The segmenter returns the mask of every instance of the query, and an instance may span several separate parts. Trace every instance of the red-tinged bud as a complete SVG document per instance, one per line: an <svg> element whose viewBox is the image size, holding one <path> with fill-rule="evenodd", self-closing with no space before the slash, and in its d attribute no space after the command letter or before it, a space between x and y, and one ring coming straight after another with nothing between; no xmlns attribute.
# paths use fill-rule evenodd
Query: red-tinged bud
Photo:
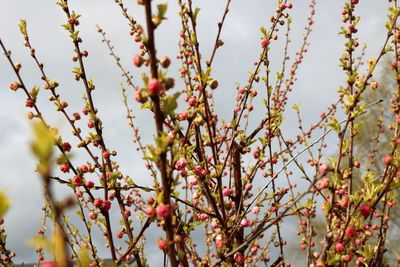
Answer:
<svg viewBox="0 0 400 267"><path fill-rule="evenodd" d="M164 218L168 217L170 214L170 209L167 204L162 203L160 204L156 207L156 212L159 217Z"/></svg>
<svg viewBox="0 0 400 267"><path fill-rule="evenodd" d="M168 90L174 87L175 85L175 80L173 78L169 77L164 80L165 89Z"/></svg>
<svg viewBox="0 0 400 267"><path fill-rule="evenodd" d="M123 232L122 231L118 231L116 234L116 237L120 239L123 237Z"/></svg>
<svg viewBox="0 0 400 267"><path fill-rule="evenodd" d="M188 104L193 107L196 106L197 102L196 96L193 95L193 96L188 99Z"/></svg>
<svg viewBox="0 0 400 267"><path fill-rule="evenodd" d="M183 112L178 114L178 119L179 121L183 121L187 119L188 117L188 112Z"/></svg>
<svg viewBox="0 0 400 267"><path fill-rule="evenodd" d="M256 206L252 208L252 213L254 214L258 214L260 212L260 208L257 206Z"/></svg>
<svg viewBox="0 0 400 267"><path fill-rule="evenodd" d="M125 210L124 213L125 217L130 217L131 215L131 211L129 210Z"/></svg>
<svg viewBox="0 0 400 267"><path fill-rule="evenodd" d="M228 188L223 188L222 192L224 196L228 196L232 195L233 191L232 189Z"/></svg>
<svg viewBox="0 0 400 267"><path fill-rule="evenodd" d="M74 120L76 120L76 121L81 119L81 117L79 113L75 112L76 113L73 113Z"/></svg>
<svg viewBox="0 0 400 267"><path fill-rule="evenodd" d="M252 188L253 187L251 183L247 183L245 186L245 190L250 191Z"/></svg>
<svg viewBox="0 0 400 267"><path fill-rule="evenodd" d="M155 211L153 207L151 206L147 206L145 210L146 215L150 218L151 218L155 215Z"/></svg>
<svg viewBox="0 0 400 267"><path fill-rule="evenodd" d="M155 79L151 79L148 84L147 87L149 94L153 96L159 95L163 93L164 92L164 88L162 84L159 80Z"/></svg>
<svg viewBox="0 0 400 267"><path fill-rule="evenodd" d="M85 165L80 166L79 168L83 173L87 173L89 171L89 167L88 166L84 164Z"/></svg>
<svg viewBox="0 0 400 267"><path fill-rule="evenodd" d="M148 94L145 89L136 89L134 92L134 97L136 101L143 104L144 103L148 101Z"/></svg>
<svg viewBox="0 0 400 267"><path fill-rule="evenodd" d="M71 145L67 142L65 143L63 143L62 146L64 152L70 152L71 148Z"/></svg>
<svg viewBox="0 0 400 267"><path fill-rule="evenodd" d="M353 254L346 254L343 259L346 263L352 262L351 261L353 257Z"/></svg>
<svg viewBox="0 0 400 267"><path fill-rule="evenodd" d="M344 245L341 243L336 243L335 247L335 251L339 253L343 252L345 249Z"/></svg>
<svg viewBox="0 0 400 267"><path fill-rule="evenodd" d="M68 102L64 101L60 103L60 106L63 110L64 109L68 107Z"/></svg>
<svg viewBox="0 0 400 267"><path fill-rule="evenodd" d="M160 63L163 68L168 68L170 66L171 62L170 58L166 56L160 59Z"/></svg>
<svg viewBox="0 0 400 267"><path fill-rule="evenodd" d="M371 89L375 90L378 89L379 85L378 82L374 81L373 82L372 81L370 85Z"/></svg>
<svg viewBox="0 0 400 267"><path fill-rule="evenodd" d="M132 60L134 65L137 67L141 67L143 65L144 61L143 57L139 55L135 55L134 57L133 55L133 60Z"/></svg>
<svg viewBox="0 0 400 267"><path fill-rule="evenodd" d="M60 170L64 173L68 173L70 169L70 165L68 163L64 163L60 165Z"/></svg>
<svg viewBox="0 0 400 267"><path fill-rule="evenodd" d="M12 82L11 84L10 82L9 88L14 91L18 90L21 86L20 84L16 82Z"/></svg>
<svg viewBox="0 0 400 267"><path fill-rule="evenodd" d="M205 170L200 166L195 166L194 171L195 174L199 176L205 176L207 174L206 170Z"/></svg>
<svg viewBox="0 0 400 267"><path fill-rule="evenodd" d="M208 214L204 213L202 213L197 217L203 222L207 221L209 217Z"/></svg>
<svg viewBox="0 0 400 267"><path fill-rule="evenodd" d="M106 152L103 152L103 156L105 159L109 159L111 155L112 154L108 151L104 151Z"/></svg>
<svg viewBox="0 0 400 267"><path fill-rule="evenodd" d="M185 158L181 158L176 162L175 167L175 169L179 171L183 170L186 167L188 162L187 161Z"/></svg>
<svg viewBox="0 0 400 267"><path fill-rule="evenodd" d="M30 120L34 118L34 113L32 112L28 112L27 115L28 119L30 119Z"/></svg>
<svg viewBox="0 0 400 267"><path fill-rule="evenodd" d="M390 155L386 155L384 158L384 164L386 165L390 165L392 163L393 159L394 158Z"/></svg>
<svg viewBox="0 0 400 267"><path fill-rule="evenodd" d="M213 79L210 83L210 88L214 90L215 89L217 88L219 84L218 81L218 80Z"/></svg>
<svg viewBox="0 0 400 267"><path fill-rule="evenodd" d="M354 167L359 168L360 168L361 164L360 161L355 161L354 163Z"/></svg>
<svg viewBox="0 0 400 267"><path fill-rule="evenodd" d="M158 246L160 250L165 250L167 247L167 242L165 240L161 239L159 239L158 242Z"/></svg>
<svg viewBox="0 0 400 267"><path fill-rule="evenodd" d="M80 176L78 175L74 177L72 183L73 181L74 186L79 187L77 186L82 186L83 184L83 178Z"/></svg>
<svg viewBox="0 0 400 267"><path fill-rule="evenodd" d="M111 208L111 202L107 200L108 201L103 201L103 203L101 205L101 209L104 211L109 211Z"/></svg>
<svg viewBox="0 0 400 267"><path fill-rule="evenodd" d="M93 188L94 186L94 182L92 181L88 181L87 180L86 185L88 188Z"/></svg>
<svg viewBox="0 0 400 267"><path fill-rule="evenodd" d="M321 175L325 175L329 170L329 166L327 164L323 163L321 165L320 163L318 170Z"/></svg>
<svg viewBox="0 0 400 267"><path fill-rule="evenodd" d="M76 23L76 19L72 17L69 17L68 19L68 23L72 25L75 25Z"/></svg>
<svg viewBox="0 0 400 267"><path fill-rule="evenodd" d="M357 232L355 228L351 226L347 228L346 228L345 232L345 236L349 239L351 239L357 235Z"/></svg>
<svg viewBox="0 0 400 267"><path fill-rule="evenodd" d="M152 197L148 197L147 199L147 203L150 205L152 205L155 201L156 200Z"/></svg>
<svg viewBox="0 0 400 267"><path fill-rule="evenodd" d="M262 48L266 48L268 46L269 42L270 41L266 38L263 38L261 42L261 44Z"/></svg>
<svg viewBox="0 0 400 267"><path fill-rule="evenodd" d="M243 264L245 259L243 255L244 254L238 253L237 252L234 256L235 262L238 264Z"/></svg>
<svg viewBox="0 0 400 267"><path fill-rule="evenodd" d="M100 208L102 206L103 200L99 199L101 198L96 198L93 203L93 204L96 208Z"/></svg>
<svg viewBox="0 0 400 267"><path fill-rule="evenodd" d="M241 226L245 227L249 227L251 225L251 221L247 220L249 219L243 218L240 223L241 225Z"/></svg>
<svg viewBox="0 0 400 267"><path fill-rule="evenodd" d="M35 102L32 98L28 98L25 103L25 106L30 108L34 107L35 103Z"/></svg>
<svg viewBox="0 0 400 267"><path fill-rule="evenodd" d="M344 208L348 207L350 201L348 196L344 196L340 202L340 205Z"/></svg>
<svg viewBox="0 0 400 267"><path fill-rule="evenodd" d="M89 217L92 221L93 220L97 219L97 213L93 211L90 211L89 213Z"/></svg>
<svg viewBox="0 0 400 267"><path fill-rule="evenodd" d="M325 177L323 177L319 182L317 186L318 189L320 190L325 189L329 186L329 182L330 182L329 178Z"/></svg>
<svg viewBox="0 0 400 267"><path fill-rule="evenodd" d="M351 33L355 33L357 31L354 25L355 24L350 24L348 25L348 29Z"/></svg>
<svg viewBox="0 0 400 267"><path fill-rule="evenodd" d="M361 214L362 214L364 218L368 217L371 213L372 210L371 209L370 205L366 204L364 204L360 206L359 210Z"/></svg>

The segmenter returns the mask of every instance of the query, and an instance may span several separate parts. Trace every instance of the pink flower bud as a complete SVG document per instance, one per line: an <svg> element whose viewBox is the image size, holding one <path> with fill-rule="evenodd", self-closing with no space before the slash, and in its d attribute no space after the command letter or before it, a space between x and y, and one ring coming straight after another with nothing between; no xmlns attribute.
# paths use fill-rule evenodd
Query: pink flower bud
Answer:
<svg viewBox="0 0 400 267"><path fill-rule="evenodd" d="M179 171L184 169L187 165L188 162L187 161L185 158L180 158L176 163L175 165L175 169Z"/></svg>
<svg viewBox="0 0 400 267"><path fill-rule="evenodd" d="M328 186L330 181L329 178L325 177L323 177L319 182L317 186L317 187L319 190L326 189Z"/></svg>
<svg viewBox="0 0 400 267"><path fill-rule="evenodd" d="M151 206L147 206L145 210L146 215L151 218L152 217L154 216L155 212L154 213L154 208Z"/></svg>
<svg viewBox="0 0 400 267"><path fill-rule="evenodd" d="M257 206L256 206L252 208L252 213L254 214L258 214L260 212L260 208Z"/></svg>
<svg viewBox="0 0 400 267"><path fill-rule="evenodd" d="M269 42L270 41L266 38L263 38L261 42L261 44L262 48L266 48L268 46Z"/></svg>
<svg viewBox="0 0 400 267"><path fill-rule="evenodd" d="M205 170L200 166L196 166L194 169L194 173L199 176L205 176L207 174L206 170Z"/></svg>
<svg viewBox="0 0 400 267"><path fill-rule="evenodd" d="M161 239L159 239L158 242L158 246L160 250L165 250L167 247L167 242L165 240Z"/></svg>
<svg viewBox="0 0 400 267"><path fill-rule="evenodd" d="M156 208L156 212L159 217L164 218L168 217L170 214L170 210L168 206L166 204L163 203L159 204Z"/></svg>
<svg viewBox="0 0 400 267"><path fill-rule="evenodd" d="M247 227L251 225L251 223L248 219L244 218L243 218L240 223L243 227Z"/></svg>
<svg viewBox="0 0 400 267"><path fill-rule="evenodd" d="M245 189L248 191L250 191L252 188L253 187L251 183L247 183L245 186Z"/></svg>
<svg viewBox="0 0 400 267"><path fill-rule="evenodd" d="M222 192L223 194L223 196L230 196L233 192L233 190L229 188L223 188Z"/></svg>
<svg viewBox="0 0 400 267"><path fill-rule="evenodd" d="M370 205L366 204L362 204L364 205L361 205L359 209L360 213L364 216L364 218L368 217L370 215L372 210L371 209Z"/></svg>
<svg viewBox="0 0 400 267"><path fill-rule="evenodd" d="M325 175L328 171L329 170L329 166L327 164L323 163L321 165L320 163L318 170L321 175Z"/></svg>
<svg viewBox="0 0 400 267"><path fill-rule="evenodd" d="M159 80L155 79L151 79L148 84L147 87L149 94L153 96L158 95L159 95L164 92L164 89L162 84Z"/></svg>

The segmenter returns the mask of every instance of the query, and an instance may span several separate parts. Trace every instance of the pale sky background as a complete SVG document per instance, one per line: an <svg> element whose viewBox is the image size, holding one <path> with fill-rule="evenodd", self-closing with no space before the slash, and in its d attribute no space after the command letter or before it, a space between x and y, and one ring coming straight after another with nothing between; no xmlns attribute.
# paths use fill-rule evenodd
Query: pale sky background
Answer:
<svg viewBox="0 0 400 267"><path fill-rule="evenodd" d="M109 147L119 152L118 157L122 170L146 185L148 178L130 137L131 133L127 125L119 87L121 80L120 74L94 27L99 23L112 41L125 66L132 71L137 82L137 69L132 67L131 58L139 50L129 35L129 27L113 0L70 0L70 7L83 16L80 20L79 30L84 41L81 47L89 51L89 56L86 61L88 75L94 78L96 86L94 97L105 127L105 138ZM8 84L16 79L4 55L0 55L0 189L5 190L12 200L12 206L5 218L8 235L8 246L17 252L16 262L29 262L37 259L33 249L26 245L26 240L35 234L40 225L42 197L40 180L34 172L35 163L29 151L31 132L24 105L25 97L21 92L15 93L8 89ZM23 43L18 27L19 19L23 18L27 20L32 43L50 78L60 81L59 91L62 97L70 103L69 112L81 110L83 89L80 83L75 82L71 73L73 49L67 33L59 26L65 22L65 15L56 4L56 0L0 0L0 36L7 47L12 50L13 59L22 63L22 76L27 86L42 85L39 73ZM299 79L294 88L295 92L290 95L291 103L301 103L305 126L316 121L327 106L336 100L337 90L345 78L337 64L343 49L343 38L337 34L342 25L340 16L343 1L321 0L317 2L314 31L311 35L311 46L298 73ZM216 94L216 106L225 119L229 119L233 108L236 83L244 84L247 79L247 74L260 52L260 26L265 25L269 28L269 18L274 13L275 1L251 0L233 0L222 35L225 45L217 52L213 72L221 84ZM361 0L356 12L362 16L359 28L360 43L368 43L367 57L375 56L383 42L385 33L384 27L388 2L381 0ZM199 16L199 39L204 59L209 57L217 29L217 23L221 18L226 2L221 0L195 0L194 4L202 7ZM176 1L163 1L169 3L168 18L156 32L158 55L170 55L173 60L170 72L174 77L179 64L176 60L180 24ZM307 1L294 0L292 35L290 49L292 59L302 39L309 10ZM48 121L54 125L59 125L65 133L69 132L68 124L54 110L54 106L46 100L48 92L42 90L39 104ZM148 123L150 117L147 113L137 112L137 124L144 127L147 138L143 139L150 141L153 125ZM292 110L288 107L285 137L294 137L297 130ZM126 5L139 22L143 22L143 8L138 8L135 1L126 1ZM280 42L272 44L273 54L272 62L279 63L282 56L279 48ZM99 244L98 249L108 256L107 251ZM280 65L274 64L273 71L279 71ZM66 140L76 143L68 133ZM150 262L155 266L159 259L154 259ZM134 109L139 109L135 102Z"/></svg>

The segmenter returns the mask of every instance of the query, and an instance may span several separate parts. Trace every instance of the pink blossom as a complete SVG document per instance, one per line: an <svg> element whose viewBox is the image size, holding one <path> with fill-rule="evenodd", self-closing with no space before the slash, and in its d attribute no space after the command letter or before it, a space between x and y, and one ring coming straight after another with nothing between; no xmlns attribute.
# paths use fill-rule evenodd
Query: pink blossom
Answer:
<svg viewBox="0 0 400 267"><path fill-rule="evenodd" d="M258 214L260 212L260 208L257 206L256 206L252 208L252 213L254 214Z"/></svg>
<svg viewBox="0 0 400 267"><path fill-rule="evenodd" d="M166 204L162 203L158 205L156 209L156 212L159 217L165 218L169 216L170 215L170 211L169 207Z"/></svg>
<svg viewBox="0 0 400 267"><path fill-rule="evenodd" d="M175 169L179 171L184 169L187 165L188 162L187 161L185 158L180 158L176 163L175 165Z"/></svg>

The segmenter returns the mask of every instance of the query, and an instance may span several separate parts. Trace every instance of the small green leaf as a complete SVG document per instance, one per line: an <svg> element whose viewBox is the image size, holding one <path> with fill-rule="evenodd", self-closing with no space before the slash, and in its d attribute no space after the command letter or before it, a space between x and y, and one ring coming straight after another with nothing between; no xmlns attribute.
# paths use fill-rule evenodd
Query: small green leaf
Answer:
<svg viewBox="0 0 400 267"><path fill-rule="evenodd" d="M165 19L165 15L167 11L168 7L168 4L166 3L162 4L158 4L157 6L158 12L157 16L162 19Z"/></svg>
<svg viewBox="0 0 400 267"><path fill-rule="evenodd" d="M260 30L263 35L263 37L267 37L268 36L266 28L263 26L260 28Z"/></svg>
<svg viewBox="0 0 400 267"><path fill-rule="evenodd" d="M4 194L6 193L0 191L0 218L2 218L5 214L9 208L10 205L8 197Z"/></svg>
<svg viewBox="0 0 400 267"><path fill-rule="evenodd" d="M152 108L152 104L151 101L148 101L146 102L141 105L141 109L151 109Z"/></svg>
<svg viewBox="0 0 400 267"><path fill-rule="evenodd" d="M177 101L177 100L180 95L179 91L174 94L169 96L165 96L162 100L163 108L163 113L166 115L172 115L177 107L178 106Z"/></svg>
<svg viewBox="0 0 400 267"><path fill-rule="evenodd" d="M33 99L37 99L36 98L38 94L40 89L39 86L34 86L31 91L30 93Z"/></svg>
<svg viewBox="0 0 400 267"><path fill-rule="evenodd" d="M340 133L341 131L341 127L339 122L336 118L332 117L330 123L328 124L335 132Z"/></svg>
<svg viewBox="0 0 400 267"><path fill-rule="evenodd" d="M19 28L21 33L23 36L27 36L27 25L26 21L27 20L21 19L19 24Z"/></svg>
<svg viewBox="0 0 400 267"><path fill-rule="evenodd" d="M293 104L292 108L297 112L300 112L301 106L300 104Z"/></svg>
<svg viewBox="0 0 400 267"><path fill-rule="evenodd" d="M157 195L157 199L156 200L158 204L159 204L163 203L164 199L164 196L163 192L161 192Z"/></svg>
<svg viewBox="0 0 400 267"><path fill-rule="evenodd" d="M81 246L79 253L79 257L80 267L89 267L90 265L90 260L88 251L85 247Z"/></svg>
<svg viewBox="0 0 400 267"><path fill-rule="evenodd" d="M38 168L39 173L43 174L47 174L48 171L50 171L51 159L53 151L53 147L56 134L54 130L49 129L49 127L42 122L36 122L33 126L34 135L34 139L31 144L31 148L33 153L39 161Z"/></svg>
<svg viewBox="0 0 400 267"><path fill-rule="evenodd" d="M200 11L200 8L196 7L194 12L193 15L193 20L196 21L196 19Z"/></svg>

